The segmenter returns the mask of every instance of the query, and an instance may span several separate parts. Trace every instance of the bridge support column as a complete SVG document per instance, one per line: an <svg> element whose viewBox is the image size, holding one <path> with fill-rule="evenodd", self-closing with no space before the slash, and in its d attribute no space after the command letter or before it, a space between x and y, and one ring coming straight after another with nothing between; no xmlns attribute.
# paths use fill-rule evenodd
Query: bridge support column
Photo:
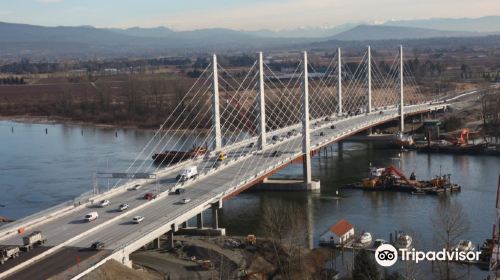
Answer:
<svg viewBox="0 0 500 280"><path fill-rule="evenodd" d="M265 105L265 94L264 77L263 58L263 54L261 51L259 54L259 85L258 106L259 114L258 133L259 137L258 142L258 146L262 151L266 145L266 128Z"/></svg>
<svg viewBox="0 0 500 280"><path fill-rule="evenodd" d="M154 239L152 243L153 247L153 249L160 249L161 245L160 247L160 238L158 237Z"/></svg>
<svg viewBox="0 0 500 280"><path fill-rule="evenodd" d="M166 248L169 249L173 249L174 247L174 232L175 231L171 230L165 235L167 235L167 239Z"/></svg>
<svg viewBox="0 0 500 280"><path fill-rule="evenodd" d="M132 261L130 259L130 255L127 253L123 251L122 254L122 259L117 261L121 262L119 261L121 261L122 264L130 268L132 268Z"/></svg>
<svg viewBox="0 0 500 280"><path fill-rule="evenodd" d="M372 47L368 46L368 65L367 63L368 69L368 84L367 109L367 113L371 113L372 109L372 81L371 62L371 48Z"/></svg>
<svg viewBox="0 0 500 280"><path fill-rule="evenodd" d="M186 221L181 224L181 228L188 228L188 221Z"/></svg>
<svg viewBox="0 0 500 280"><path fill-rule="evenodd" d="M203 212L202 212L198 214L197 215L197 227L198 229L202 229L203 227Z"/></svg>
<svg viewBox="0 0 500 280"><path fill-rule="evenodd" d="M302 131L303 139L302 143L303 161L303 175L305 184L310 184L312 180L311 175L311 160L310 137L310 129L309 122L310 124L309 115L309 105L308 76L308 61L307 52L304 52L303 62L304 66L304 83L302 99L303 106L303 110Z"/></svg>
<svg viewBox="0 0 500 280"><path fill-rule="evenodd" d="M404 131L404 68L403 51L403 47L401 44L400 49L400 107L400 126L401 136L403 135Z"/></svg>
<svg viewBox="0 0 500 280"><path fill-rule="evenodd" d="M343 112L341 111L343 110L342 105L342 67L341 54L341 50L342 49L338 48L338 83L337 87L338 99L338 116L342 116Z"/></svg>
<svg viewBox="0 0 500 280"><path fill-rule="evenodd" d="M169 249L173 249L174 247L174 234L178 229L177 225L172 223L171 230L167 232L166 237L167 235L167 239L166 248Z"/></svg>
<svg viewBox="0 0 500 280"><path fill-rule="evenodd" d="M221 127L220 122L220 116L219 97L218 74L217 61L217 57L214 53L213 58L213 79L212 110L212 124L214 128L214 141L213 150L218 151L221 149L222 145Z"/></svg>
<svg viewBox="0 0 500 280"><path fill-rule="evenodd" d="M212 227L213 229L217 229L219 228L218 221L218 206L213 205L211 209L212 211Z"/></svg>

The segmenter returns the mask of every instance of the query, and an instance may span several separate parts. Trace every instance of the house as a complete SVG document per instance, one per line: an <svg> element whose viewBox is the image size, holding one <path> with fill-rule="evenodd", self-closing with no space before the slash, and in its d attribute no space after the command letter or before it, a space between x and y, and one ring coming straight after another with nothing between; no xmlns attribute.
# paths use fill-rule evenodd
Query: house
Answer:
<svg viewBox="0 0 500 280"><path fill-rule="evenodd" d="M354 236L354 227L347 220L343 219L338 222L330 227L327 231L320 236L320 243L325 244L343 244L347 241Z"/></svg>

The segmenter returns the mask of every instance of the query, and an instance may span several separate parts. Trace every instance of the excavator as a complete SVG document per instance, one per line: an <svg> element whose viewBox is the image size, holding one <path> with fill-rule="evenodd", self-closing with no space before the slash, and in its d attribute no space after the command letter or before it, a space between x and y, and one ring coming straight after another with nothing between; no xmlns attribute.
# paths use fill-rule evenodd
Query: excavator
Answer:
<svg viewBox="0 0 500 280"><path fill-rule="evenodd" d="M368 187L366 188L382 185L395 184L398 178L408 185L416 185L420 184L416 181L416 177L414 173L411 174L410 180L406 177L402 171L393 165L389 165L389 166L385 168L380 172L380 176L372 176L371 178L363 180L363 187Z"/></svg>
<svg viewBox="0 0 500 280"><path fill-rule="evenodd" d="M460 146L464 145L468 145L469 143L469 129L467 128L463 128L459 136L454 142L454 144Z"/></svg>

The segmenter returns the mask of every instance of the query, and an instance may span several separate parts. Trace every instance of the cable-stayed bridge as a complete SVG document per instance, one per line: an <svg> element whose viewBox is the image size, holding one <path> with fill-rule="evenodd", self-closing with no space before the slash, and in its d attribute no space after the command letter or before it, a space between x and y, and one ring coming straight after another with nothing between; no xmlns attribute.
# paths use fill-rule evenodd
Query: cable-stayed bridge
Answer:
<svg viewBox="0 0 500 280"><path fill-rule="evenodd" d="M187 221L196 217L196 228L205 230L204 213L211 217L210 231L214 234L224 234L224 230L218 227L218 211L223 205L223 201L262 181L275 172L292 163L303 163L304 189L313 189L320 185L311 177L311 157L322 148L357 133L396 119L404 132L404 117L445 109L447 97L424 94L420 89L403 57L403 48L390 60L384 59L378 62L369 48L356 61L342 56L340 49L328 59L308 56L305 51L296 61L283 61L289 66L286 72L278 68L261 53L250 69L227 69L219 64L215 55L188 92L170 109L171 114L146 144L128 168L118 173L96 174L97 177L119 178L111 188L101 191L96 182L92 191L71 202L59 205L0 228L0 245L22 245L22 236L33 231L40 231L47 239L46 243L32 252L24 253L0 266L0 278L25 279L57 276L61 278L79 278L112 258L130 267L129 254L152 242L159 247L159 237L167 234L171 243L175 231L187 226ZM198 176L182 183L177 177L182 169L197 166ZM83 217L92 210L98 212L100 218L91 222L84 222ZM104 249L99 251L82 250L97 241L104 242ZM139 215L145 218L141 224L133 224L132 218ZM110 199L110 205L104 208L96 207L104 199ZM119 204L129 204L129 211L117 211ZM158 197L151 200L142 198L149 192ZM196 151L196 156L185 156L186 151ZM179 187L186 191L179 195L173 194ZM181 203L182 198L190 198L189 203ZM137 183L142 186L139 190L132 190Z"/></svg>

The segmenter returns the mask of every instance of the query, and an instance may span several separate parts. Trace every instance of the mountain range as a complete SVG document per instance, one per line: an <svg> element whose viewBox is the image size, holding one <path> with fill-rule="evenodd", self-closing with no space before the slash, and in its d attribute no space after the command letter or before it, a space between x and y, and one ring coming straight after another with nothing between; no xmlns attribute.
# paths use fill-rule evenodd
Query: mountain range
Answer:
<svg viewBox="0 0 500 280"><path fill-rule="evenodd" d="M353 23L341 25L334 28L303 28L291 30L272 31L268 30L248 31L242 31L220 28L203 29L190 31L177 31L164 27L147 28L135 27L125 29L109 28L97 28L90 26L69 27L65 26L50 27L22 24L0 22L0 51L3 59L16 59L21 57L36 58L55 58L76 57L80 58L99 57L169 55L214 51L247 51L263 49L290 48L304 47L320 42L333 42L395 40L461 37L476 37L494 34L500 34L500 15L474 19L440 19L392 21L374 25L359 23Z"/></svg>

